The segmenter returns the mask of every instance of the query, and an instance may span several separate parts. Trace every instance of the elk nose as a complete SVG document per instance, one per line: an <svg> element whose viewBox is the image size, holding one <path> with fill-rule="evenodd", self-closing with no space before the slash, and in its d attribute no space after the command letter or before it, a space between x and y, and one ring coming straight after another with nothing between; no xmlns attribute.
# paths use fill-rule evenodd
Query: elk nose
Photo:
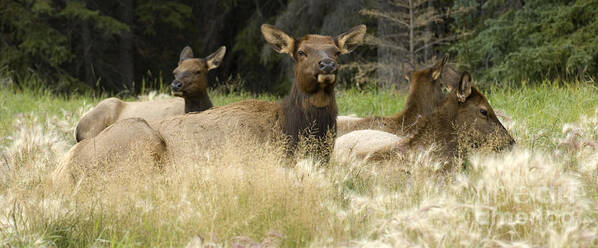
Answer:
<svg viewBox="0 0 598 248"><path fill-rule="evenodd" d="M335 61L334 61L331 59L324 59L319 62L319 68L322 73L327 74L331 74L336 72L337 68Z"/></svg>
<svg viewBox="0 0 598 248"><path fill-rule="evenodd" d="M174 80L171 84L170 86L173 91L180 91L182 89L183 85L183 83L182 82L178 80Z"/></svg>

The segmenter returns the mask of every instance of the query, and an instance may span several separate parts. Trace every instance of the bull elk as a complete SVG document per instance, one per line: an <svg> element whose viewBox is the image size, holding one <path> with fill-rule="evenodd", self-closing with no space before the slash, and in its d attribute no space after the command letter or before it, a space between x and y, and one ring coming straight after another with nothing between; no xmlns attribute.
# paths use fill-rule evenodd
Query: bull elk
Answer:
<svg viewBox="0 0 598 248"><path fill-rule="evenodd" d="M222 46L215 52L205 58L194 58L192 48L186 47L181 51L177 68L173 71L174 79L170 86L173 93L177 98L140 102L126 102L116 98L109 98L102 101L94 108L85 114L78 123L75 130L75 138L77 142L93 137L112 124L119 120L130 118L141 118L149 121L162 119L164 118L191 112L200 112L213 107L206 90L208 86L207 77L208 71L217 68L220 64L226 52L226 47Z"/></svg>

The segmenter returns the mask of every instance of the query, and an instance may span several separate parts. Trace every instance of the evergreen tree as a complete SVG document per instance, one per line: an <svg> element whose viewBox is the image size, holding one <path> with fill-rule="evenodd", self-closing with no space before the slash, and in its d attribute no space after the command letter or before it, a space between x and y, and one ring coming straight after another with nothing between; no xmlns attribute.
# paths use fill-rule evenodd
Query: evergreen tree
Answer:
<svg viewBox="0 0 598 248"><path fill-rule="evenodd" d="M594 34L598 33L598 2L593 0L559 1L528 0L520 4L514 4L497 17L488 19L474 28L472 35L455 44L451 49L458 57L460 61L471 65L472 69L480 78L490 81L502 81L506 80L518 82L522 80L535 81L558 78L569 79L596 75L598 71L598 37ZM457 29L467 29L469 24L456 21ZM482 9L496 6L488 3Z"/></svg>
<svg viewBox="0 0 598 248"><path fill-rule="evenodd" d="M61 1L36 0L32 1L0 1L0 67L3 73L11 77L18 83L31 77L42 79L46 81L54 81L62 83L62 87L71 86L77 77L71 72L78 69L68 65L77 64L78 57L75 50L80 49L73 39L79 39L84 32L80 32L84 26L95 33L107 36L115 34L129 27L112 18L91 10L86 7L85 3L77 1Z"/></svg>

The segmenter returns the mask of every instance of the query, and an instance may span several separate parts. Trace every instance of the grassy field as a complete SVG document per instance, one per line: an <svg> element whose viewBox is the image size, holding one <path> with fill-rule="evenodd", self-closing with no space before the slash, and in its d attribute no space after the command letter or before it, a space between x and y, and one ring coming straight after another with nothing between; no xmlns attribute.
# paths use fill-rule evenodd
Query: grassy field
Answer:
<svg viewBox="0 0 598 248"><path fill-rule="evenodd" d="M55 96L44 91L0 89L0 242L0 246L23 247L37 246L184 247L222 246L227 247L405 247L410 246L433 247L439 246L458 247L585 247L598 245L598 105L598 88L591 83L547 84L515 88L489 88L484 90L491 104L518 143L512 151L491 155L472 154L467 161L469 166L446 172L424 151L408 155L408 159L373 163L332 161L326 166L305 159L292 166L282 164L278 151L256 146L230 145L199 160L164 168L158 172L144 169L134 163L114 173L86 179L95 182L68 192L57 191L48 180L60 159L74 143L73 128L79 117L101 99L81 96L69 97ZM393 114L401 110L405 99L404 93L387 90L361 92L349 90L337 92L340 114L361 116ZM213 103L219 105L255 97L249 94L212 94ZM146 99L165 96L151 94L140 97ZM261 99L274 100L273 96L256 96Z"/></svg>

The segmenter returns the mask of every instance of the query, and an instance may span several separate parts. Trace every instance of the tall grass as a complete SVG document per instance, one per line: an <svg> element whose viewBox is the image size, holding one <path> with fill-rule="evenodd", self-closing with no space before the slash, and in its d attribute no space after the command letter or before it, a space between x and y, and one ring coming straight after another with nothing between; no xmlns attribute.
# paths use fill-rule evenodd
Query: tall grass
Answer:
<svg viewBox="0 0 598 248"><path fill-rule="evenodd" d="M591 84L571 83L566 85L548 82L542 85L517 88L489 88L485 91L493 107L519 144L511 151L494 155L471 154L467 168L445 171L424 151L407 155L405 159L379 162L335 161L323 166L307 159L290 166L282 162L280 148L276 146L258 146L251 143L231 143L218 150L206 154L199 160L170 165L156 170L148 170L142 164L130 163L118 168L117 173L98 174L69 192L58 190L48 179L60 159L74 143L71 131L79 117L101 99L88 97L57 97L43 91L1 89L0 149L0 246L30 246L193 247L212 246L237 247L318 247L357 246L361 247L448 246L524 247L541 246L598 246L598 107L597 88ZM366 92L348 90L337 93L340 115L388 115L402 110L405 93L386 90ZM254 97L247 93L225 94L211 93L214 104L219 105ZM152 93L140 98L147 99L166 96ZM257 96L262 99L275 100L273 96Z"/></svg>

